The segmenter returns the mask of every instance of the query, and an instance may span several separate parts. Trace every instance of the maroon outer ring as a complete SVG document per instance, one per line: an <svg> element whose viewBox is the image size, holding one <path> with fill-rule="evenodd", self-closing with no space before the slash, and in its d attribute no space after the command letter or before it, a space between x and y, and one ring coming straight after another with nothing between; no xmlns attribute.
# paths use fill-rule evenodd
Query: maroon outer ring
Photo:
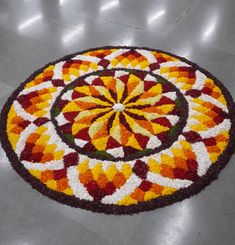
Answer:
<svg viewBox="0 0 235 245"><path fill-rule="evenodd" d="M219 172L225 167L234 151L235 143L235 105L231 95L229 92L221 82L207 71L201 68L196 64L182 57L161 50L157 50L143 47L121 46L104 46L106 47L101 47L89 49L66 56L53 62L51 62L35 72L20 85L12 94L8 99L3 108L0 115L1 119L0 130L0 138L2 145L11 164L17 173L35 189L42 193L42 194L63 204L66 204L73 207L78 207L96 212L110 214L117 214L115 215L138 213L143 211L147 211L166 206L182 200L198 193L218 177ZM208 170L206 174L187 188L183 188L175 192L174 194L160 197L152 200L134 205L125 206L121 206L81 200L73 196L69 198L67 195L49 189L25 169L12 149L6 133L6 121L9 110L15 98L24 87L24 85L30 81L47 67L54 64L67 59L70 59L76 55L91 51L102 49L111 49L116 48L142 49L164 53L176 58L192 66L203 73L208 77L212 79L221 90L226 100L229 113L229 118L231 121L231 128L229 132L229 142L223 153L216 162Z"/></svg>

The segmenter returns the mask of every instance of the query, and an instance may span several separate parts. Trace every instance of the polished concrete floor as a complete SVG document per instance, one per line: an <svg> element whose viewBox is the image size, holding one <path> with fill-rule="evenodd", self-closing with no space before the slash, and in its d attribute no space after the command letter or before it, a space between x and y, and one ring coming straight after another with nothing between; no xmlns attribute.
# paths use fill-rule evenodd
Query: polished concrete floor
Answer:
<svg viewBox="0 0 235 245"><path fill-rule="evenodd" d="M93 47L108 45L129 45L144 46L169 51L188 58L205 68L223 81L235 98L235 85L234 81L235 73L235 0L229 0L59 0L0 0L0 108L14 89L36 69L51 61L73 52ZM15 173L10 166L4 152L0 148L0 245L117 245L133 245L235 245L235 157L233 157L227 167L223 170L218 179L198 195L170 206L150 212L129 216L110 216L102 214L95 214L85 210L75 209L59 204L43 196L34 190Z"/></svg>

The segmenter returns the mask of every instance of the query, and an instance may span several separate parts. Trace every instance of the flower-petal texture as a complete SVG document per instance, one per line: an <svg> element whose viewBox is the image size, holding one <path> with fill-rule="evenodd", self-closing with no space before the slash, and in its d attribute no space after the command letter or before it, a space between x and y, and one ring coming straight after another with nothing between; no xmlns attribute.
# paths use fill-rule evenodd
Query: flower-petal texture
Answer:
<svg viewBox="0 0 235 245"><path fill-rule="evenodd" d="M233 152L235 137L235 116L233 99L226 88L213 76L195 64L183 58L161 51L146 48L128 47L105 47L85 51L65 57L49 64L33 74L10 96L1 113L0 135L2 144L12 165L17 172L36 189L45 195L62 203L75 207L79 207L97 212L125 214L149 210L168 205L197 193L217 177L220 170L225 166Z"/></svg>

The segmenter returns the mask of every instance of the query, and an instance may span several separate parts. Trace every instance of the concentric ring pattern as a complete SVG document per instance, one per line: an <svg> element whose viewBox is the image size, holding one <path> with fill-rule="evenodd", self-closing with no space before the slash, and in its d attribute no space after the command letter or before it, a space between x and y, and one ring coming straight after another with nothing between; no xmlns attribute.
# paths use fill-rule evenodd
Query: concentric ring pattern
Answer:
<svg viewBox="0 0 235 245"><path fill-rule="evenodd" d="M40 192L62 203L99 212L121 214L138 212L164 206L188 197L198 192L215 178L228 161L234 145L234 105L231 96L221 83L206 71L185 59L162 51L133 47L105 47L85 51L65 57L58 61L49 64L32 75L15 91L4 106L1 116L1 138L2 144L12 165L21 176Z"/></svg>

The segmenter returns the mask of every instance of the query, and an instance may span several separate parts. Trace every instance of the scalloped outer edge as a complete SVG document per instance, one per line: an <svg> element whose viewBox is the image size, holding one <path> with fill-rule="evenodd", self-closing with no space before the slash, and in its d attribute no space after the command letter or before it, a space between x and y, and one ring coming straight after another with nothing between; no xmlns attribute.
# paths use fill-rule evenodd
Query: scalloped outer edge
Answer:
<svg viewBox="0 0 235 245"><path fill-rule="evenodd" d="M152 49L144 47L124 46L105 46L85 50L69 55L49 63L29 76L12 94L8 99L3 108L0 115L1 120L0 129L0 140L8 158L12 166L19 175L35 189L44 195L61 203L73 207L77 207L100 213L120 215L137 213L152 210L173 204L173 203L181 201L198 193L211 183L213 180L217 179L219 173L226 165L234 152L235 142L235 105L232 97L230 93L220 81L207 71L201 68L196 64L182 57L160 50ZM227 147L217 161L208 169L207 173L196 182L186 188L183 188L175 192L174 194L161 197L145 202L134 205L125 206L121 206L108 204L104 204L82 200L79 199L73 196L68 198L67 195L49 189L27 171L22 165L13 151L6 134L6 121L9 109L14 99L23 88L26 83L27 83L40 73L47 67L56 63L73 57L79 54L100 49L110 49L112 48L146 49L145 50L160 52L170 55L181 60L182 61L187 63L203 73L214 81L216 85L218 85L226 99L230 118L232 124L229 133L230 139Z"/></svg>

